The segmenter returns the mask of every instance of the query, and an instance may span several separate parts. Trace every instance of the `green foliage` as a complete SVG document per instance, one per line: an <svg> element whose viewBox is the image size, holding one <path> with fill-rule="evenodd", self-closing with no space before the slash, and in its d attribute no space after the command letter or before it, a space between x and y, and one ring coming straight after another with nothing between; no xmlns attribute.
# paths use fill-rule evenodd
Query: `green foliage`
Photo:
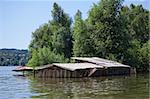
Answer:
<svg viewBox="0 0 150 99"><path fill-rule="evenodd" d="M74 38L73 45L73 52L74 56L91 56L91 52L92 54L91 50L93 49L90 49L91 45L90 34L89 36L88 30L86 24L82 19L82 14L78 9L78 12L76 13L74 26L73 31L74 29L73 36L73 40Z"/></svg>
<svg viewBox="0 0 150 99"><path fill-rule="evenodd" d="M12 66L25 65L27 63L28 59L28 51L27 50L23 50L11 49L0 49L0 66Z"/></svg>
<svg viewBox="0 0 150 99"><path fill-rule="evenodd" d="M59 30L58 28L56 32L53 32L54 34L53 33L52 46L55 53L64 54L66 58L68 58L72 55L71 54L72 45L70 32L68 32L68 30L64 27L60 27Z"/></svg>
<svg viewBox="0 0 150 99"><path fill-rule="evenodd" d="M68 15L68 14L65 13L60 6L57 5L59 4L54 3L52 13L52 18L53 18L50 23L51 23L53 35L52 38L52 46L55 53L62 54L67 58L70 58L71 57L72 45L72 41L71 43L72 38L71 29L71 23L72 23L71 19Z"/></svg>
<svg viewBox="0 0 150 99"><path fill-rule="evenodd" d="M142 5L135 6L132 4L131 3L131 8L129 18L130 16L130 25L131 31L130 31L133 37L133 39L137 39L142 43L140 44L145 43L149 40L149 24L148 26L149 18L149 11L143 8Z"/></svg>
<svg viewBox="0 0 150 99"><path fill-rule="evenodd" d="M127 58L128 57L127 61L129 65L130 63L130 65L135 64L132 66L136 67L139 67L140 65L140 56L139 58L140 54L140 42L137 40L132 40L130 43L131 47L127 49L127 54L128 52L127 56L128 54Z"/></svg>
<svg viewBox="0 0 150 99"><path fill-rule="evenodd" d="M29 61L27 65L28 66L30 66L35 67L40 65L39 61L40 61L38 53L38 51L34 50L32 52L32 57Z"/></svg>
<svg viewBox="0 0 150 99"><path fill-rule="evenodd" d="M149 52L150 54L150 41L148 41L144 44L143 44L142 48L140 50L140 62L141 62L139 67L138 70L141 71L147 71L149 69L149 65L150 59L149 61L150 56Z"/></svg>
<svg viewBox="0 0 150 99"><path fill-rule="evenodd" d="M131 44L132 46L127 50L128 56L128 58L126 62L130 65L137 68L139 72L140 71L146 71L149 67L149 59L150 55L149 57L150 45L150 41L148 41L141 46L140 42L137 40L133 40L132 42L131 40Z"/></svg>
<svg viewBox="0 0 150 99"><path fill-rule="evenodd" d="M72 22L71 18L67 15L69 14L66 14L60 6L56 3L54 3L53 6L53 10L51 11L52 13L52 19L53 17L52 23L56 25L56 28L58 26L69 27L70 27L70 26Z"/></svg>
<svg viewBox="0 0 150 99"><path fill-rule="evenodd" d="M46 23L38 28L36 31L32 33L32 40L29 46L29 50L31 54L30 59L27 65L30 66L38 66L48 64L55 62L68 62L70 57L71 57L72 44L71 39L72 41L71 28L71 19L55 2L53 6L52 15L53 19L47 23Z"/></svg>
<svg viewBox="0 0 150 99"><path fill-rule="evenodd" d="M126 56L124 60L124 63L126 63L132 66L137 68L138 71L144 71L148 70L149 63L149 57L148 52L149 46L148 42L149 38L149 22L148 18L149 14L149 11L143 8L142 5L138 5L136 6L132 4L128 7L126 6L122 8L121 12L122 18L124 21L124 27L126 30L129 36L127 39L130 43L126 46L128 46L126 53Z"/></svg>
<svg viewBox="0 0 150 99"><path fill-rule="evenodd" d="M120 10L121 12L122 4L122 0L101 0L99 4L95 4L89 12L88 22L93 29L91 30L93 30L91 34L92 38L94 42L93 47L94 45L95 51L95 56L97 56L107 58L110 56L112 57L112 53L114 58L115 57L118 60L123 60L124 58L124 51L127 47L128 41L127 39L128 35L125 30L123 25L124 20L121 19Z"/></svg>
<svg viewBox="0 0 150 99"><path fill-rule="evenodd" d="M56 3L54 3L52 13L52 20L39 27L36 31L32 33L32 40L29 47L30 54L30 59L28 63L29 66L36 66L48 64L55 62L70 62L70 56L95 56L105 58L112 60L118 61L131 66L136 67L139 71L143 71L148 70L149 60L149 48L150 50L149 41L149 21L148 19L149 15L149 11L145 9L140 5L134 6L136 5L131 4L130 7L122 5L123 0L101 0L98 4L94 4L89 11L88 19L84 20L82 18L82 13L78 10L75 16L73 26L72 26L72 21L68 14L64 12L62 8Z"/></svg>
<svg viewBox="0 0 150 99"><path fill-rule="evenodd" d="M49 23L45 23L45 24L41 26L37 29L36 28L35 32L32 33L32 40L29 46L29 49L32 53L32 50L35 50L33 49L37 50L39 48L43 48L45 45L45 47L49 47L52 46L52 42L51 44L52 40L52 36L51 25Z"/></svg>
<svg viewBox="0 0 150 99"><path fill-rule="evenodd" d="M61 62L68 62L68 59L65 59L63 55L57 54L53 52L48 48L44 47L45 48L39 48L38 50L34 50L32 54L32 57L29 61L27 65L30 66L34 67L38 66L43 65L54 63Z"/></svg>

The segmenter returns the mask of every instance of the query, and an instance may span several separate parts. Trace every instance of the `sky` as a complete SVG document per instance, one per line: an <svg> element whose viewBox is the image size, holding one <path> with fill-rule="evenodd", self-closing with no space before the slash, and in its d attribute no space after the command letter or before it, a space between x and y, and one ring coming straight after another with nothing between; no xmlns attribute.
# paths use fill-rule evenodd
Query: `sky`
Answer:
<svg viewBox="0 0 150 99"><path fill-rule="evenodd" d="M100 1L98 0L0 0L0 49L3 48L9 48L24 49L28 49L28 46L32 38L32 32L33 32L41 25L47 22L52 19L51 14L52 6L54 2L58 3L64 10L65 12L69 14L69 16L73 18L75 14L78 9L82 12L83 18L86 19L88 14L88 10L92 7L93 3L96 3ZM129 5L132 3L136 5L138 4L142 4L146 9L150 9L149 0L125 0L124 3L124 5Z"/></svg>

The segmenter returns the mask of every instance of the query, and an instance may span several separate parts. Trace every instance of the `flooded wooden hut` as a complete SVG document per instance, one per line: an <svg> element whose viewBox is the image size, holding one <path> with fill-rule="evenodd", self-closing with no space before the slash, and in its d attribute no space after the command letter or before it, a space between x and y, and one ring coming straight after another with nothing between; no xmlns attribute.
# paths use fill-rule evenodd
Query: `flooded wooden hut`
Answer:
<svg viewBox="0 0 150 99"><path fill-rule="evenodd" d="M85 57L74 57L71 59L74 59L76 63L86 63L86 62L98 65L103 67L104 69L104 75L128 75L132 72L131 71L133 72L133 70L129 65L125 65L118 62L109 60L96 57L89 58Z"/></svg>
<svg viewBox="0 0 150 99"><path fill-rule="evenodd" d="M95 71L93 70L103 69L103 67L101 66L89 63L54 63L50 65L49 64L49 68L48 66L36 69L36 71L35 76L37 77L41 77L56 78L72 78L76 77L74 78L83 77L90 77Z"/></svg>
<svg viewBox="0 0 150 99"><path fill-rule="evenodd" d="M100 58L94 57L89 57L91 58L85 57L73 57L72 59L76 60L75 61L75 63L56 63L50 64L43 66L37 67L33 69L32 70L33 72L34 70L34 76L37 77L54 78L70 78L87 77L96 77L105 76L122 75L128 75L132 73L132 68L130 66L126 65L113 61ZM19 71L19 68L18 70L15 71ZM23 69L26 70L26 68ZM31 70L31 68L29 69ZM22 68L21 70L23 70Z"/></svg>

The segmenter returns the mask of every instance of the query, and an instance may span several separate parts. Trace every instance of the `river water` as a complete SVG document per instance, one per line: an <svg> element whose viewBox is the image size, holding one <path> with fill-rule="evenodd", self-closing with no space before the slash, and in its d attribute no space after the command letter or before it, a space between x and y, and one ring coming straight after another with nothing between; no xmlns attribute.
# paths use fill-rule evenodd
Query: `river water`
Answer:
<svg viewBox="0 0 150 99"><path fill-rule="evenodd" d="M149 99L149 78L148 74L143 74L130 76L122 77L124 76L116 77L107 77L91 78L62 79L35 79L32 77L26 77L18 76L20 73L13 72L12 69L17 68L13 66L0 66L0 99Z"/></svg>

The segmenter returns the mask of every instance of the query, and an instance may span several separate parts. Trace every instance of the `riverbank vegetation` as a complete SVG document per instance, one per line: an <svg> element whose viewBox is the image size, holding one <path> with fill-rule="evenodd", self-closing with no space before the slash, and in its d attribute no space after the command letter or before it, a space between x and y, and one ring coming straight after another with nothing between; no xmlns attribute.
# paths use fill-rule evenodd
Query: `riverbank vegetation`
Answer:
<svg viewBox="0 0 150 99"><path fill-rule="evenodd" d="M149 65L149 51L150 47L149 40L149 11L141 5L136 5L132 4L129 6L123 6L123 0L101 0L98 4L94 4L91 9L89 9L88 15L88 19L82 19L82 11L78 10L74 18L74 20L56 3L53 4L53 8L51 12L52 20L42 25L38 28L32 33L32 40L29 46L29 52L31 53L30 58L27 65L30 66L38 66L48 64L55 62L69 62L72 56L82 56L80 57L86 56L90 57L94 56L108 59L120 62L137 68L138 71L148 71Z"/></svg>

